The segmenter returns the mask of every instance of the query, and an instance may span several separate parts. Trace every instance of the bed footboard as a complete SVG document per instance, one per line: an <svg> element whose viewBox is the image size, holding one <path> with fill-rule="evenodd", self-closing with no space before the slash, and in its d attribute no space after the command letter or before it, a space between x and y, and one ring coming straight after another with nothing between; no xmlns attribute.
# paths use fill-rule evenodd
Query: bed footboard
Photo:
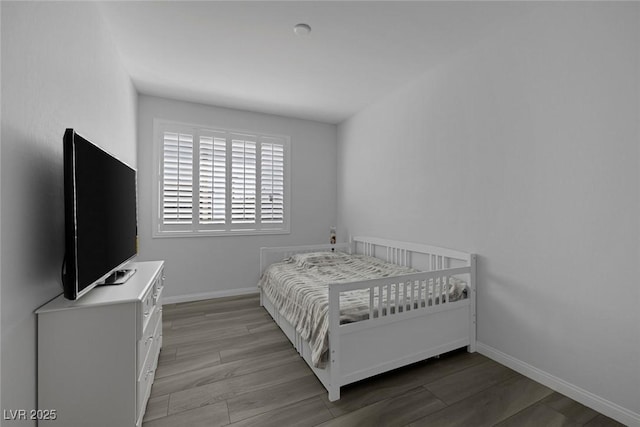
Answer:
<svg viewBox="0 0 640 427"><path fill-rule="evenodd" d="M475 305L470 292L465 299L450 300L446 288L437 284L449 282L449 278L464 276L467 283L471 283L472 266L468 266L366 281L335 284L329 285L329 342L330 400L339 398L339 387L459 348L467 346L469 351L475 351ZM369 293L369 314L367 319L341 325L341 294L357 290ZM432 283L430 296L423 291L430 288L424 283Z"/></svg>

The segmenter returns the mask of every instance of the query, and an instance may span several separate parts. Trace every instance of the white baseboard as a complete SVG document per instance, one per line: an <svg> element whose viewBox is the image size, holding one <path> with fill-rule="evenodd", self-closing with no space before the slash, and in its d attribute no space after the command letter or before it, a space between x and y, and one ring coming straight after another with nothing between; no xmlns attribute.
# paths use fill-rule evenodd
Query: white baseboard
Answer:
<svg viewBox="0 0 640 427"><path fill-rule="evenodd" d="M235 296L258 293L258 288L256 286L252 287L228 290L223 290L200 293L183 295L177 296L163 297L163 305L186 302L196 301L200 300Z"/></svg>
<svg viewBox="0 0 640 427"><path fill-rule="evenodd" d="M518 372L523 375L573 399L574 400L624 424L628 426L640 427L640 414L634 412L598 396L588 391L567 382L535 367L498 350L480 342L477 342L477 351L482 354Z"/></svg>

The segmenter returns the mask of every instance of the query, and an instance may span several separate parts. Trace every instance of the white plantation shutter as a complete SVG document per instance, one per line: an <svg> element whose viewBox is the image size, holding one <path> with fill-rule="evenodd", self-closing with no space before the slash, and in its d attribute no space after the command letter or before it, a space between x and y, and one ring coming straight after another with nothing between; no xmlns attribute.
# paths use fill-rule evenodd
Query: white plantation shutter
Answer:
<svg viewBox="0 0 640 427"><path fill-rule="evenodd" d="M282 224L284 218L284 144L278 140L270 138L264 138L261 144L261 219L262 223Z"/></svg>
<svg viewBox="0 0 640 427"><path fill-rule="evenodd" d="M224 224L226 216L226 140L224 137L206 136L201 136L199 147L199 215L200 223L205 224Z"/></svg>
<svg viewBox="0 0 640 427"><path fill-rule="evenodd" d="M231 222L237 224L250 224L255 223L256 217L256 171L257 169L256 142L237 137L233 137L231 143L232 167L231 176Z"/></svg>
<svg viewBox="0 0 640 427"><path fill-rule="evenodd" d="M241 133L218 129L211 129L165 121L156 119L154 125L159 139L158 188L154 201L158 208L158 216L154 220L154 237L239 234L289 233L288 205L289 191L288 176L289 138Z"/></svg>
<svg viewBox="0 0 640 427"><path fill-rule="evenodd" d="M193 212L193 136L188 134L165 132L163 140L163 170L162 203L162 223L167 224L191 224Z"/></svg>

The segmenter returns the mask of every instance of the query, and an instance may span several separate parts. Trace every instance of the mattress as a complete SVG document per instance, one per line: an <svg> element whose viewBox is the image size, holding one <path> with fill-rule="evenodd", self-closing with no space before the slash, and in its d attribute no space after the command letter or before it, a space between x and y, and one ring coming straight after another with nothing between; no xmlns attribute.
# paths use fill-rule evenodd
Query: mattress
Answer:
<svg viewBox="0 0 640 427"><path fill-rule="evenodd" d="M259 285L278 311L310 345L312 352L311 358L314 366L322 368L326 362L326 354L328 347L328 283L343 283L404 275L419 272L414 269L385 262L377 258L363 255L351 255L341 252L314 252L294 255L280 262L270 265L262 275ZM393 313L440 303L440 298L446 294L448 302L466 298L466 282L449 276L446 285L439 280L412 284L408 286L398 286L397 305L395 284L384 288L382 294L382 304L379 304L378 288L374 292L374 318L386 314L387 310ZM368 319L370 314L370 299L368 290L364 289L340 293L340 323L344 324ZM405 302L405 292L409 296L415 296L419 293L422 297L419 303L414 301L413 307ZM382 305L382 313L377 312Z"/></svg>

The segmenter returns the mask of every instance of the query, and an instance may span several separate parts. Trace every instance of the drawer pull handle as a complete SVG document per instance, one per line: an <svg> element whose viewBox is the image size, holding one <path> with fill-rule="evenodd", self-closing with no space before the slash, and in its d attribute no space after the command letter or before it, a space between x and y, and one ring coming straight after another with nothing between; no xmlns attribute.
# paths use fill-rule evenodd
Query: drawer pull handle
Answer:
<svg viewBox="0 0 640 427"><path fill-rule="evenodd" d="M148 317L150 313L149 311L145 311L144 314L145 317Z"/></svg>
<svg viewBox="0 0 640 427"><path fill-rule="evenodd" d="M150 369L146 372L145 376L145 380L151 375L153 375L154 371L155 370Z"/></svg>

